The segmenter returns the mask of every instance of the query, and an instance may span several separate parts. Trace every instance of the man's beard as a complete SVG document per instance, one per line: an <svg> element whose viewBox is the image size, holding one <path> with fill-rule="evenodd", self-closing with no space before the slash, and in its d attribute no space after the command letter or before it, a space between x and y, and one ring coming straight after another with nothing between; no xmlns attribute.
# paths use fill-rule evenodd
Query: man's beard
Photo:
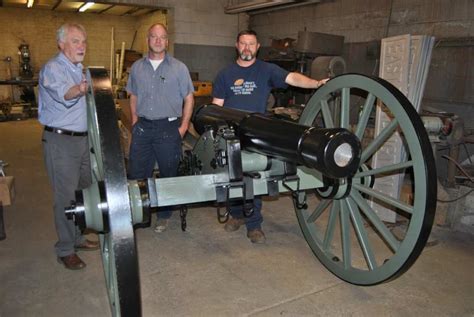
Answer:
<svg viewBox="0 0 474 317"><path fill-rule="evenodd" d="M255 55L251 53L250 54L246 54L242 52L240 54L240 59L242 59L244 61L251 61L255 56Z"/></svg>

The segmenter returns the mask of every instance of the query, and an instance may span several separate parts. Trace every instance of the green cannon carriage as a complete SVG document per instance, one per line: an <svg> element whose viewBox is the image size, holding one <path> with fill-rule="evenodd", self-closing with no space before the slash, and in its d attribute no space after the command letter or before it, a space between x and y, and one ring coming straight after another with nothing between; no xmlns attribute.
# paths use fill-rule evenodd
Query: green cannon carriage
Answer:
<svg viewBox="0 0 474 317"><path fill-rule="evenodd" d="M286 192L291 193L297 218L306 241L319 261L336 276L350 283L360 285L373 285L388 281L401 275L415 262L425 245L430 234L436 207L436 170L429 140L421 120L406 97L389 83L381 79L355 74L347 74L336 77L317 90L306 105L298 123L289 122L257 114L246 113L213 105L204 106L195 113L193 123L201 135L195 142L193 149L183 154L182 171L187 175L170 178L153 178L142 180L127 180L124 159L120 144L115 106L107 73L104 69L92 68L87 72L90 87L87 98L93 184L89 188L76 192L76 201L66 212L80 227L93 229L99 232L106 282L113 316L136 316L141 314L140 284L134 226L150 222L150 213L154 207L177 205L183 207L194 203L219 202L223 207L218 220L225 221L229 204L234 201L246 202L256 196L268 195L277 196ZM409 182L409 200L395 197L374 188L375 180L392 175L398 175ZM373 167L372 159L378 151L385 151L394 134L402 139L404 154L398 162ZM378 211L378 205L395 212L402 229L394 233L391 229L392 225L382 221ZM376 136L369 135L377 109L387 115L389 121Z"/></svg>

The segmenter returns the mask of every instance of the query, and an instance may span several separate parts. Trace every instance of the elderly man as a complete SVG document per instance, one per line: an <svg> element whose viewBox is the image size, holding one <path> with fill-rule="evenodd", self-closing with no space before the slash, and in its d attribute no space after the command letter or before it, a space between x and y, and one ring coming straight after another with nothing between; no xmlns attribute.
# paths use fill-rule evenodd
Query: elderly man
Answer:
<svg viewBox="0 0 474 317"><path fill-rule="evenodd" d="M86 51L86 32L82 25L75 24L64 24L57 30L57 41L60 52L42 67L39 77L39 122L45 126L42 138L45 166L54 192L54 216L58 240L54 247L59 261L68 269L74 270L83 269L86 265L75 252L81 250L98 250L98 243L86 239L75 225L73 221L66 218L64 210L75 197L75 190L85 188L91 184L91 175L87 133L87 119L85 95L87 90L87 83L84 78L82 64Z"/></svg>

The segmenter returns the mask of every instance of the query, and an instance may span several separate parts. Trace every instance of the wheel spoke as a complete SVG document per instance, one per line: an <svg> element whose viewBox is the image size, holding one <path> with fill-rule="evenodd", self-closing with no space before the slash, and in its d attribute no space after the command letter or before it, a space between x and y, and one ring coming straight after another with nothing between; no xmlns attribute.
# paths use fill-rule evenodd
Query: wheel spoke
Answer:
<svg viewBox="0 0 474 317"><path fill-rule="evenodd" d="M320 202L311 215L308 217L307 222L307 223L311 223L316 221L331 202L331 200L324 200Z"/></svg>
<svg viewBox="0 0 474 317"><path fill-rule="evenodd" d="M349 129L349 119L350 115L349 111L350 101L350 88L343 88L342 90L341 105L341 128Z"/></svg>
<svg viewBox="0 0 474 317"><path fill-rule="evenodd" d="M376 267L376 262L374 254L372 249L370 243L367 232L364 226L364 223L357 206L351 197L346 199L349 208L354 230L356 234L362 251L366 260L369 269L372 270Z"/></svg>
<svg viewBox="0 0 474 317"><path fill-rule="evenodd" d="M345 200L341 200L340 217L340 225L342 245L343 259L344 268L348 270L351 266L351 251L350 232L350 228L349 211L345 202Z"/></svg>
<svg viewBox="0 0 474 317"><path fill-rule="evenodd" d="M377 137L373 140L372 141L363 152L361 156L361 162L366 162L368 158L370 158L379 148L379 147L389 139L397 127L398 125L398 121L394 118L389 125L384 128Z"/></svg>
<svg viewBox="0 0 474 317"><path fill-rule="evenodd" d="M341 198L343 188L323 188L324 193L336 193L337 196L326 197L330 202L311 200L312 205L305 210L297 209L296 214L306 240L316 256L332 273L344 280L357 285L375 285L399 276L409 268L420 254L427 240L433 222L436 198L436 170L431 146L422 121L408 99L391 84L382 79L355 74L346 74L334 78L317 90L308 102L300 118L299 124L329 128L342 128L350 131L364 144L360 158L362 164L352 180L349 195ZM396 197L392 197L378 186L376 180L384 180L390 176L397 176L402 173L409 175L415 199L407 204ZM397 134L404 138L404 145L407 155L376 167L369 162L390 147L392 140ZM408 229L399 237L395 235L383 220L384 215L379 207L394 212L408 220ZM371 120L376 110L380 110L387 115L387 120L374 137L363 142L368 133L378 123ZM362 98L360 102L351 102L355 97Z"/></svg>
<svg viewBox="0 0 474 317"><path fill-rule="evenodd" d="M320 105L321 103L321 108L322 114L326 128L334 128L334 124L332 119L332 115L330 110L329 107L327 100L321 100Z"/></svg>
<svg viewBox="0 0 474 317"><path fill-rule="evenodd" d="M389 173L395 171L405 169L413 166L413 161L409 161L400 163L386 166L379 168L374 169L365 171L358 173L353 177L355 178L360 178L368 176L379 174Z"/></svg>
<svg viewBox="0 0 474 317"><path fill-rule="evenodd" d="M367 124L370 117L371 112L372 112L375 99L375 96L371 93L368 94L368 95L362 111L360 115L359 120L355 134L361 141L363 136L363 135L367 127Z"/></svg>
<svg viewBox="0 0 474 317"><path fill-rule="evenodd" d="M339 201L334 201L331 207L331 208L328 221L323 243L323 250L328 251L334 235L334 231L336 226L336 222L337 218Z"/></svg>
<svg viewBox="0 0 474 317"><path fill-rule="evenodd" d="M378 199L394 207L402 210L410 214L413 214L413 208L412 206L405 203L390 196L370 188L369 187L354 183L353 186L358 190L370 196Z"/></svg>
<svg viewBox="0 0 474 317"><path fill-rule="evenodd" d="M379 218L374 210L369 206L364 198L356 191L352 191L350 195L354 200L367 218L368 218L371 223L381 235L394 253L399 249L400 243L385 225Z"/></svg>

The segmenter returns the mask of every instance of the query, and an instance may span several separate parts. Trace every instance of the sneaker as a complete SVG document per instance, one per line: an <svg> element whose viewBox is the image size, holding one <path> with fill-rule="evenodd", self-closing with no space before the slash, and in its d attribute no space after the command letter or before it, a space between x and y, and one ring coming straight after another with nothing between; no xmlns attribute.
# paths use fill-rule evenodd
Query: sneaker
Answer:
<svg viewBox="0 0 474 317"><path fill-rule="evenodd" d="M238 230L240 227L241 226L245 224L245 219L243 218L233 218L231 217L226 223L224 227L225 231L229 232L233 232Z"/></svg>
<svg viewBox="0 0 474 317"><path fill-rule="evenodd" d="M156 225L154 229L154 232L159 233L164 232L167 228L169 220L170 219L158 219Z"/></svg>
<svg viewBox="0 0 474 317"><path fill-rule="evenodd" d="M253 229L248 231L247 233L247 237L249 238L252 243L262 244L265 243L266 240L264 232L259 228L255 229Z"/></svg>

